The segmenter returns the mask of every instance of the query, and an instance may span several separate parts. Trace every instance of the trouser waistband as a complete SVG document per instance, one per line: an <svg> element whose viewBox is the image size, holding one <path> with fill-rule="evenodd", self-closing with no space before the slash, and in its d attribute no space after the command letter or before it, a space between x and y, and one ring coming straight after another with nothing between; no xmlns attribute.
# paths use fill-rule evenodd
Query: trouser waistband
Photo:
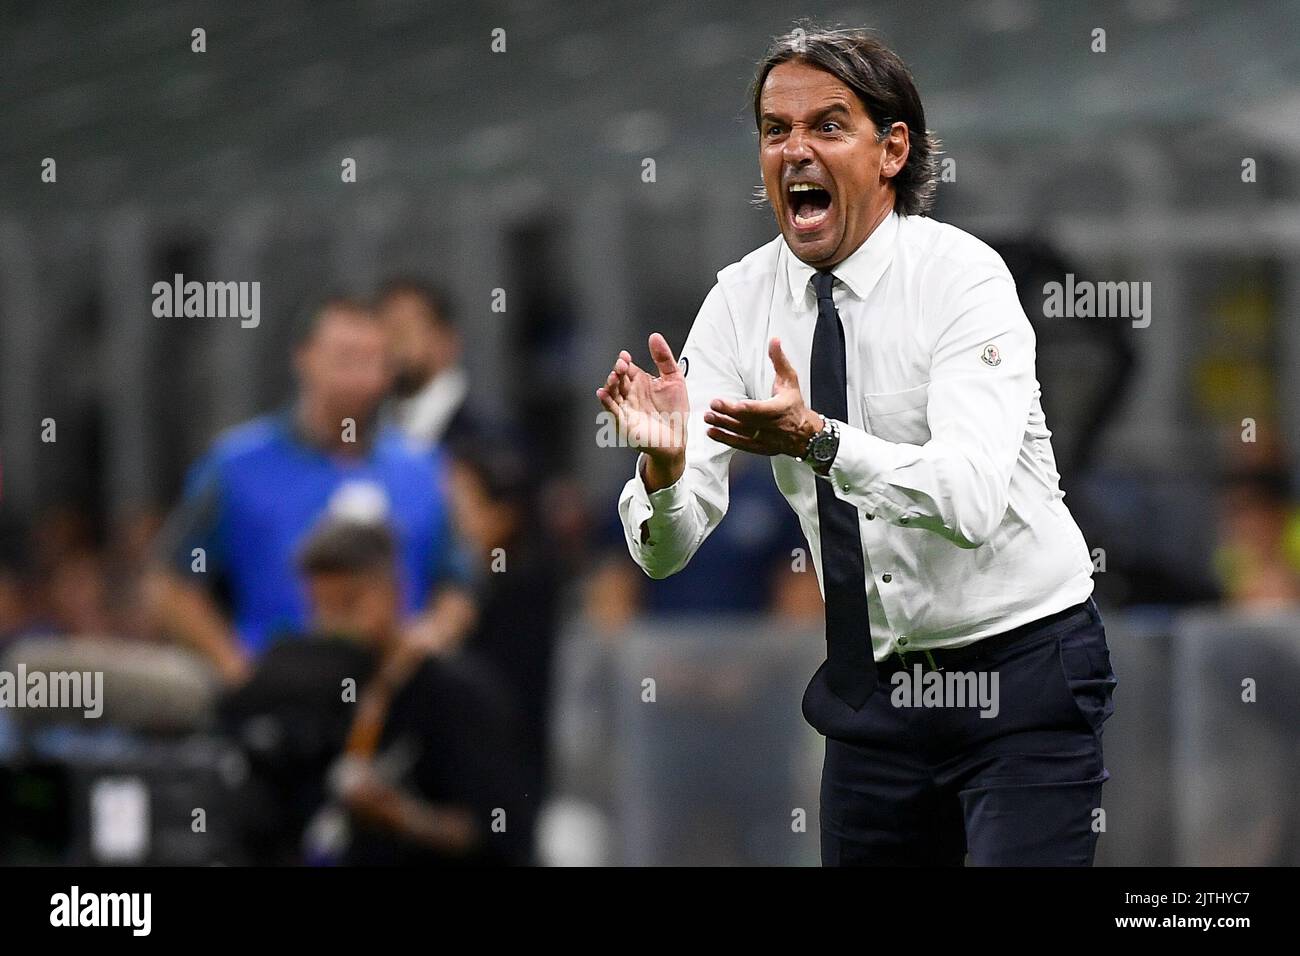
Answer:
<svg viewBox="0 0 1300 956"><path fill-rule="evenodd" d="M989 659L997 653L1020 642L1047 634L1076 616L1095 613L1094 599L1090 597L1083 602L1001 633L989 636L963 646L930 650L894 650L887 659L876 664L878 675L885 677L903 669L910 669L918 663L926 670L953 670Z"/></svg>

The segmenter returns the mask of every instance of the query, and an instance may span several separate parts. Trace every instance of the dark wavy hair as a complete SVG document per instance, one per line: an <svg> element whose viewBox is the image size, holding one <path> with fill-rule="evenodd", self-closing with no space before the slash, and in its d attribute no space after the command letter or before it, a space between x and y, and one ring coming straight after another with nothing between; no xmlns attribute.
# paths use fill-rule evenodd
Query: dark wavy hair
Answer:
<svg viewBox="0 0 1300 956"><path fill-rule="evenodd" d="M758 63L751 91L756 125L761 125L760 99L764 82L774 66L791 61L803 62L833 75L856 93L876 127L877 139L883 142L894 122L904 122L909 129L909 156L904 166L892 180L896 196L895 208L904 215L924 215L932 206L936 190L939 142L926 127L923 107L911 74L901 58L870 32L862 29L830 30L801 21L792 31L776 39Z"/></svg>
<svg viewBox="0 0 1300 956"><path fill-rule="evenodd" d="M393 570L398 548L394 532L386 523L365 521L335 516L326 516L312 528L297 555L297 565L300 572L307 576L337 573L360 573Z"/></svg>

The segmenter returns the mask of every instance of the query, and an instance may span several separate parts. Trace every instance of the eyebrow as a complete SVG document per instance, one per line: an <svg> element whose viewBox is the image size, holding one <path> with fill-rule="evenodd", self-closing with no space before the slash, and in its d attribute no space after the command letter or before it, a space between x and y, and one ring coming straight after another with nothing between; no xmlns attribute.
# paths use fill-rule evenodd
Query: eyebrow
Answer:
<svg viewBox="0 0 1300 956"><path fill-rule="evenodd" d="M834 114L839 114L847 117L851 114L849 110L843 103L836 103L820 109L812 116L812 122L820 121ZM787 120L769 112L764 112L761 117L761 123L775 123L784 124Z"/></svg>

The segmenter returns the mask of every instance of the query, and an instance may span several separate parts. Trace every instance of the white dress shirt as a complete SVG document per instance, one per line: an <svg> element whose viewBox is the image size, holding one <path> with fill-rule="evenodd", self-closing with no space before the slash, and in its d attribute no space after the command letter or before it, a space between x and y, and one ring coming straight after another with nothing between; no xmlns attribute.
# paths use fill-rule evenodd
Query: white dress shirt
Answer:
<svg viewBox="0 0 1300 956"><path fill-rule="evenodd" d="M771 458L776 484L799 518L820 584L822 577L815 481L830 480L837 496L857 507L875 658L881 661L893 652L955 647L1002 632L1084 601L1092 594L1092 562L1082 535L1064 503L1035 375L1035 337L1004 262L987 244L952 226L924 217L891 215L836 269L833 296L845 330L849 421L840 423L840 446L827 478L816 476L809 465L784 455ZM640 476L641 458L618 501L630 554L652 579L679 571L728 511L728 462L735 450L708 437L703 416L713 398L770 398L775 375L767 345L775 335L797 373L805 402L810 400L809 364L817 311L811 267L800 261L780 236L719 272L682 349L690 404L685 471L675 484L649 495Z"/></svg>
<svg viewBox="0 0 1300 956"><path fill-rule="evenodd" d="M449 423L468 395L469 385L467 373L463 369L454 366L445 369L430 379L414 396L394 402L393 417L398 427L410 437L425 445L435 445L440 443Z"/></svg>

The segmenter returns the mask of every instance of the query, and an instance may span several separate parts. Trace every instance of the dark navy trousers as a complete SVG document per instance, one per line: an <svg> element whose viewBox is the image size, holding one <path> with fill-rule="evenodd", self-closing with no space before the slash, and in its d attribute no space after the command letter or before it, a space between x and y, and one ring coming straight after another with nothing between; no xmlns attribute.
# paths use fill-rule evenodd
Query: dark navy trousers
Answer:
<svg viewBox="0 0 1300 956"><path fill-rule="evenodd" d="M802 704L806 719L827 737L821 789L821 851L823 865L941 866L968 863L975 865L1091 866L1104 815L1100 812L1102 784L1108 777L1102 754L1102 725L1113 711L1112 693L1117 682L1111 667L1103 623L1091 598L1083 604L995 638L928 659L916 651L878 664L878 689L857 712L838 699L824 683L824 664L810 683ZM895 675L903 669L915 683L917 664L924 670L956 671L967 682L983 673L988 690L997 674L997 716L982 718L980 706L951 706L955 696L944 699L944 706L900 706L916 699Z"/></svg>

